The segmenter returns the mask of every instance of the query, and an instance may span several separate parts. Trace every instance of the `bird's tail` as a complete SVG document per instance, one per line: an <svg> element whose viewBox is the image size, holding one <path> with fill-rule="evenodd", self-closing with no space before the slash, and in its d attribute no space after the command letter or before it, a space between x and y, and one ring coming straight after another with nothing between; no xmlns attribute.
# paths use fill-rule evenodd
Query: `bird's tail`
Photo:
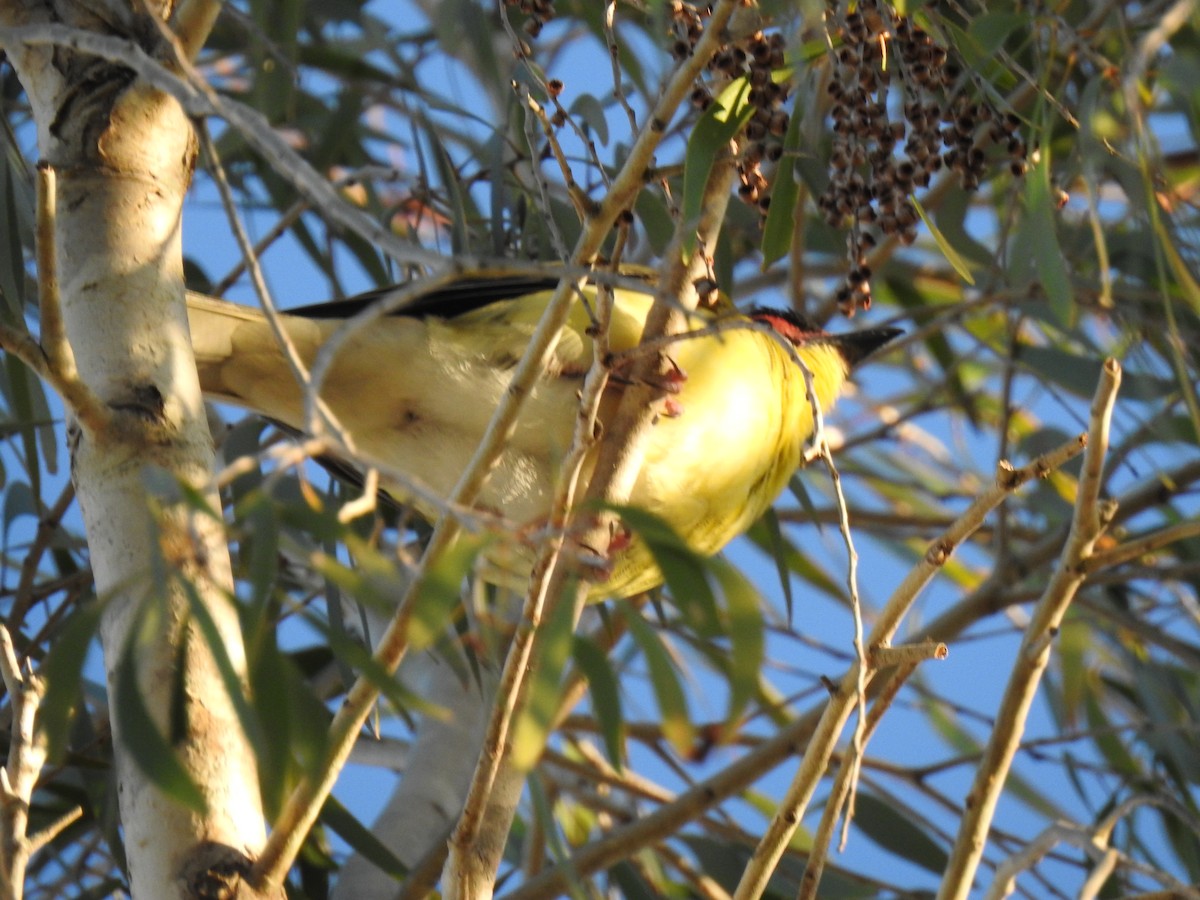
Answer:
<svg viewBox="0 0 1200 900"><path fill-rule="evenodd" d="M187 295L189 327L202 390L212 398L219 398L242 404L246 401L229 381L227 369L231 364L236 366L236 343L246 343L246 325L262 325L264 315L256 308L242 306L190 291Z"/></svg>
<svg viewBox="0 0 1200 900"><path fill-rule="evenodd" d="M199 365L220 364L229 358L233 349L233 335L244 323L262 321L262 312L254 308L242 306L190 291L187 295L188 318L194 352Z"/></svg>

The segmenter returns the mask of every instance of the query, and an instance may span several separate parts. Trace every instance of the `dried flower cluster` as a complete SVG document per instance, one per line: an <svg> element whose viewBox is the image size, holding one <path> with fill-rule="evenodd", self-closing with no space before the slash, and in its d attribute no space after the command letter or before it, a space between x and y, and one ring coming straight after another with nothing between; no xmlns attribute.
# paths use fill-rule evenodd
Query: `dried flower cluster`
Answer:
<svg viewBox="0 0 1200 900"><path fill-rule="evenodd" d="M738 163L739 195L743 201L756 207L765 215L770 202L768 179L761 169L762 162L777 162L784 153L783 139L789 126L790 116L784 105L788 97L789 85L775 76L785 67L785 39L781 33L756 31L725 46L714 57L707 68L718 84L723 85L744 77L750 85L747 101L753 110ZM678 61L691 55L710 9L675 0L670 7L674 41L671 52ZM706 109L713 99L709 83L697 84L692 96L692 103L700 109Z"/></svg>
<svg viewBox="0 0 1200 900"><path fill-rule="evenodd" d="M1013 174L1024 173L1027 148L1018 131L1019 121L1014 114L1000 114L988 100L970 97L973 84L931 35L912 20L873 0L861 0L854 12L835 17L837 46L829 89L834 136L830 162L830 183L817 202L827 222L836 227L849 226L848 247L851 267L837 293L838 304L846 314L871 306L870 273L865 257L877 241L876 233L911 243L916 237L919 216L910 201L917 189L929 186L932 175L944 167L958 173L963 188L974 191L985 180L994 145L1005 148Z"/></svg>
<svg viewBox="0 0 1200 900"><path fill-rule="evenodd" d="M554 0L505 0L507 6L516 8L528 17L523 25L524 31L532 38L536 38L540 33L542 29L555 15Z"/></svg>

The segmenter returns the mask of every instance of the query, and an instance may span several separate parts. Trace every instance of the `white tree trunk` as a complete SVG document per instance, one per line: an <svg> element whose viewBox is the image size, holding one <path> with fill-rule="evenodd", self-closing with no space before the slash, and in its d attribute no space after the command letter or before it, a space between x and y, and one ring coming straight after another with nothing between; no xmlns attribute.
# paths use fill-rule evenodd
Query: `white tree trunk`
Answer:
<svg viewBox="0 0 1200 900"><path fill-rule="evenodd" d="M373 825L373 835L388 847L410 870L438 843L444 843L460 813L481 748L495 688L495 672L481 666L477 671L482 681L476 680L474 672L464 675L465 664L460 669L425 652L405 663L400 672L407 686L442 712L440 716L426 716L406 761L404 775ZM335 900L381 900L395 896L398 883L363 856L355 855L341 869L334 894Z"/></svg>
<svg viewBox="0 0 1200 900"><path fill-rule="evenodd" d="M115 415L103 432L71 427L73 475L87 531L97 592L107 605L101 629L111 699L116 697L116 673L129 642L142 631L136 650L137 686L160 734L173 739L175 751L208 802L205 815L187 811L150 781L128 752L130 739L119 703L113 702L114 743L122 823L134 898L192 897L203 888L235 883L264 840L256 765L204 637L191 619L180 576L191 580L220 632L226 653L239 673L246 669L236 612L223 593L232 584L227 546L218 526L177 506L155 512L145 476L151 465L195 486L207 483L213 456L187 331L181 257L181 207L195 161L196 143L189 123L175 102L132 81L128 70L62 50L30 49L6 46L33 103L41 154L58 175L56 242L63 314L81 379ZM55 17L84 28L95 20L70 20L81 8L0 4L5 25ZM182 684L182 708L170 720L184 727L171 734L168 714L174 686ZM156 29L144 15L137 32L154 35Z"/></svg>

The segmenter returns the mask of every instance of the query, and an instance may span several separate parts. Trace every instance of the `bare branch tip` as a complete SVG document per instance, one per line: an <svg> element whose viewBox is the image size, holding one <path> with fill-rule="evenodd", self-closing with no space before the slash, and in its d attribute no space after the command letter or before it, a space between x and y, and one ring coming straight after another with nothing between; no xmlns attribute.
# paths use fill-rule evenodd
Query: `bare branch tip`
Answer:
<svg viewBox="0 0 1200 900"><path fill-rule="evenodd" d="M1099 505L1098 512L1098 516L1102 527L1105 527L1113 521L1119 508L1119 502L1115 499L1106 499Z"/></svg>
<svg viewBox="0 0 1200 900"><path fill-rule="evenodd" d="M996 471L996 482L999 487L1005 490L1012 490L1020 486L1023 480L1020 470L1016 469L1010 461L1001 459L997 464ZM1041 477L1041 472L1039 471L1037 476Z"/></svg>

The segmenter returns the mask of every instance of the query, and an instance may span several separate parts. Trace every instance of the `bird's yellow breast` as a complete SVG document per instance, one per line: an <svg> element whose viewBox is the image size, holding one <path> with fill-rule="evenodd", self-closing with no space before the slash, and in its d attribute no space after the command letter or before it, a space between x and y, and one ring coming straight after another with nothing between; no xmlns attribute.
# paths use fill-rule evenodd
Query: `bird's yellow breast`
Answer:
<svg viewBox="0 0 1200 900"><path fill-rule="evenodd" d="M703 555L714 553L757 520L780 493L800 462L804 445L812 433L814 419L803 372L786 347L774 335L738 327L716 336L680 341L673 356L687 376L679 394L680 415L674 418L659 417L649 428L639 475L630 499L631 504L660 514L692 548ZM798 354L812 373L817 403L828 410L846 377L845 364L835 349L820 343L800 348ZM661 577L644 550L636 544L616 564L608 588L617 593L631 593L660 582Z"/></svg>

